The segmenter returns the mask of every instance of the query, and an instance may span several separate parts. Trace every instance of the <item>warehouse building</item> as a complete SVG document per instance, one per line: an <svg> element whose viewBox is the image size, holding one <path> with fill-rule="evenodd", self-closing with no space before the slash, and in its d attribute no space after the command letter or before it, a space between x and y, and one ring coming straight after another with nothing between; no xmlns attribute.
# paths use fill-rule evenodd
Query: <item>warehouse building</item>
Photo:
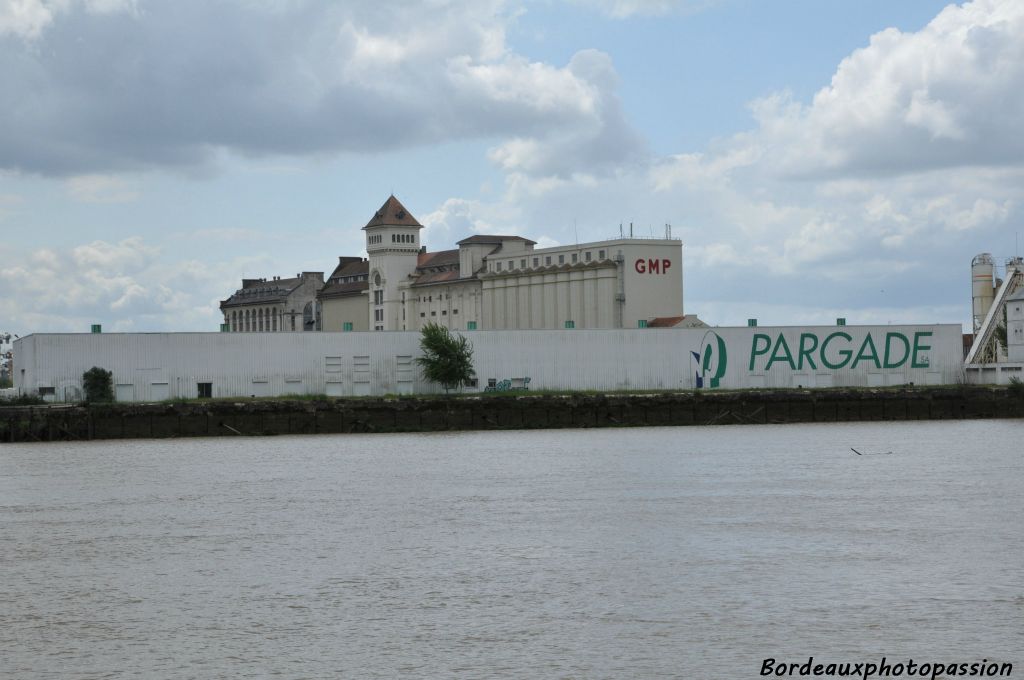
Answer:
<svg viewBox="0 0 1024 680"><path fill-rule="evenodd" d="M926 326L879 326L684 328L600 330L466 331L473 345L476 383L467 388L469 392L499 389L602 390L728 389L758 387L816 387L950 384L962 379L961 327L957 324ZM94 365L112 371L117 401L155 401L180 398L268 396L323 394L330 396L402 394L438 392L440 388L424 379L415 360L419 353L420 333L408 332L230 333L35 334L14 341L15 385L22 394L37 394L54 401L76 401L82 396L82 374Z"/></svg>
<svg viewBox="0 0 1024 680"><path fill-rule="evenodd" d="M421 243L422 224L391 195L363 228L368 258L341 257L334 271L315 293L315 300L301 300L309 309L301 329L332 331L416 331L430 322L460 330L509 330L642 328L653 322L683 327L704 326L698 318L683 313L682 244L678 239L625 238L537 249L534 241L515 235L475 235L459 241L454 249L428 253ZM247 312L237 321L248 290L246 285L221 305L227 331L240 332L291 330L290 326L245 323L252 313ZM281 314L292 306L281 299L272 313ZM269 287L281 280L256 282Z"/></svg>

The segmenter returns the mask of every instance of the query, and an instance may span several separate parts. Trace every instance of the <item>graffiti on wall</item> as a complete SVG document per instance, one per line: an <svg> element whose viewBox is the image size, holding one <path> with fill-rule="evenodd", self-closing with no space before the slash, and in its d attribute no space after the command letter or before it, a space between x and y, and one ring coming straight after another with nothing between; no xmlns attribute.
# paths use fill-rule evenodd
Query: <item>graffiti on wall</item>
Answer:
<svg viewBox="0 0 1024 680"><path fill-rule="evenodd" d="M518 390L528 390L531 377L524 377L522 378L511 378L498 381L494 381L494 384L490 384L484 388L484 392L498 392Z"/></svg>

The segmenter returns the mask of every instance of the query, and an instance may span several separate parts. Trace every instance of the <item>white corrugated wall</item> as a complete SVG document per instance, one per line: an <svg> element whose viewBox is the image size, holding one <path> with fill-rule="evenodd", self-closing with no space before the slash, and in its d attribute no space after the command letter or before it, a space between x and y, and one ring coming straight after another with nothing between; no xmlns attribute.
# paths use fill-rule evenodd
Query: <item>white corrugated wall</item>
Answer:
<svg viewBox="0 0 1024 680"><path fill-rule="evenodd" d="M481 391L491 380L519 385L529 378L529 389L578 390L633 390L690 389L701 379L707 388L716 376L720 388L954 383L962 378L960 325L881 326L599 330L475 331L466 333L474 345L474 362ZM80 395L82 373L95 365L112 371L121 397L137 401L197 397L199 383L211 383L213 397L298 394L383 394L409 392L410 358L419 355L418 332L324 332L316 333L153 333L131 334L34 334L14 342L16 386L24 393L37 393L40 388L54 388L55 400L74 400ZM424 382L413 363L411 390L419 393L440 391L438 387ZM919 349L897 366L904 344L893 333L906 338ZM826 344L825 359L837 366L850 353L841 369L823 366L821 344ZM891 346L887 369L884 354L886 342ZM708 351L713 355L709 366L703 366Z"/></svg>

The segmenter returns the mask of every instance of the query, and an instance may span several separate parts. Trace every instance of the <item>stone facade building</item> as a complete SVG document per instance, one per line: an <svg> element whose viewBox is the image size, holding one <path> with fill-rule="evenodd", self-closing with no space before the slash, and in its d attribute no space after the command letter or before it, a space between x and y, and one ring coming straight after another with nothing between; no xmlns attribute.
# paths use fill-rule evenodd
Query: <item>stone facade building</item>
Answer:
<svg viewBox="0 0 1024 680"><path fill-rule="evenodd" d="M316 296L324 285L323 272L301 272L293 278L243 279L242 287L220 305L227 332L284 332L321 330L322 324Z"/></svg>
<svg viewBox="0 0 1024 680"><path fill-rule="evenodd" d="M420 241L421 223L392 195L363 228L368 258L342 257L327 281L315 290L303 288L303 306L311 302L313 324L297 327L330 331L371 331L418 330L430 322L461 330L596 329L645 327L656 319L678 319L673 325L702 325L696 317L683 317L682 276L682 242L676 239L621 239L536 249L534 241L515 235L475 235L459 241L455 249L427 253ZM283 280L250 282L221 305L229 331L274 331L277 326L258 323L266 313L257 313L255 325L248 310L237 322L236 313L260 303L275 290L280 298ZM291 304L282 300L277 303L283 310Z"/></svg>

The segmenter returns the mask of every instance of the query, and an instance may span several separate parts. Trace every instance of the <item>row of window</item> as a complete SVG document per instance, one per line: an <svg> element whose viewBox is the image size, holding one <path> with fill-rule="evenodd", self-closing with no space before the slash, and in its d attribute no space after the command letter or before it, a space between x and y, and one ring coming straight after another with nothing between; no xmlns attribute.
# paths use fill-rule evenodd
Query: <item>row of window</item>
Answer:
<svg viewBox="0 0 1024 680"><path fill-rule="evenodd" d="M548 255L544 257L544 266L550 266L554 264L553 258L556 256ZM574 252L569 255L571 264L577 264L579 261L579 254ZM566 264L566 254L557 254L557 264L561 265ZM584 251L583 262L592 262L592 251ZM538 255L532 258L532 268L539 268L541 259ZM526 257L519 260L519 269L526 269L528 260ZM507 269L512 272L515 268L515 260L507 260ZM503 262L496 260L494 270L499 271L503 271ZM606 256L606 250L598 250L598 261L604 260Z"/></svg>
<svg viewBox="0 0 1024 680"><path fill-rule="evenodd" d="M356 276L341 277L337 277L331 280L332 283L346 283L362 281L367 279L367 275L354 275Z"/></svg>
<svg viewBox="0 0 1024 680"><path fill-rule="evenodd" d="M415 236L412 234L391 234L391 243L402 243L415 244ZM383 235L379 234L376 234L367 236L367 243L371 245L375 244L379 244L383 242Z"/></svg>
<svg viewBox="0 0 1024 680"><path fill-rule="evenodd" d="M437 316L437 311L431 311L430 314L433 318ZM452 310L452 315L456 315L459 313L457 308ZM441 316L447 316L447 310L441 310ZM420 313L421 318L426 316L425 311Z"/></svg>
<svg viewBox="0 0 1024 680"><path fill-rule="evenodd" d="M275 310L267 308L252 310L233 310L226 320L231 332L276 332L278 328L278 314ZM292 326L291 330L295 331L295 319L292 315L291 320Z"/></svg>

